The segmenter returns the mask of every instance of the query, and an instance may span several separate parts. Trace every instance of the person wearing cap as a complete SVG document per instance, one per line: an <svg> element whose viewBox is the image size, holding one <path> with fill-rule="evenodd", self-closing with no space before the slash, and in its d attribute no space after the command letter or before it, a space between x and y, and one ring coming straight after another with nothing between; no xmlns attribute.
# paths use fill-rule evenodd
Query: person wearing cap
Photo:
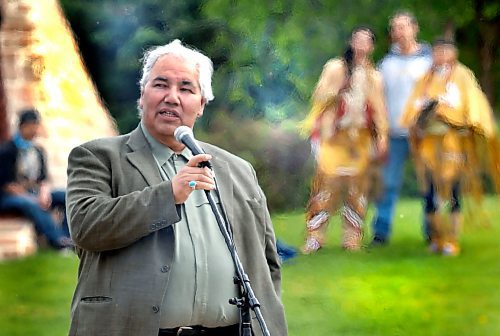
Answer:
<svg viewBox="0 0 500 336"><path fill-rule="evenodd" d="M453 40L438 38L433 43L433 64L429 71L417 83L408 101L400 122L402 126L410 129L410 142L418 176L425 193L425 210L427 219L430 225L430 251L454 256L460 253L459 234L461 223L461 211L460 194L479 194L482 190L482 172L490 172L498 188L500 176L498 157L498 142L496 138L496 128L492 109L472 72L464 65L457 60L458 52ZM487 170L482 164L479 154L489 157L491 163Z"/></svg>
<svg viewBox="0 0 500 336"><path fill-rule="evenodd" d="M138 107L141 120L136 129L127 134L109 138L97 139L74 148L69 155L67 201L69 224L80 261L78 282L72 302L70 336L173 335L239 336L239 311L227 300L239 296L240 288L234 281L235 267L205 193L209 192L227 215L229 230L242 263L260 305L261 311L271 335L276 336L288 335L281 297L281 273L274 232L265 197L260 187L253 167L246 161L218 147L202 142L197 143L206 154L194 155L174 134L180 127L193 128L197 119L203 115L207 103L214 99L211 84L213 69L211 60L202 53L175 40L165 45L155 46L144 54ZM262 335L257 318L251 318L253 335ZM213 169L200 164L209 160Z"/></svg>
<svg viewBox="0 0 500 336"><path fill-rule="evenodd" d="M10 140L0 145L0 212L18 212L32 221L38 234L43 235L51 246L58 249L72 247L65 215L65 192L60 190L52 191L48 182L46 158L43 150L33 142L38 134L40 126L40 115L35 109L27 109L20 112L18 130ZM63 225L57 225L50 212L55 208L63 211Z"/></svg>

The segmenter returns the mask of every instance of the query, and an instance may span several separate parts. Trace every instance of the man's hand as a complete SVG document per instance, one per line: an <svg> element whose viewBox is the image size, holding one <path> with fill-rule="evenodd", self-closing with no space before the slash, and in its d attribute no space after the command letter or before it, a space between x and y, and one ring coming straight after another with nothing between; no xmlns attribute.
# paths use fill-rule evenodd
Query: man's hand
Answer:
<svg viewBox="0 0 500 336"><path fill-rule="evenodd" d="M6 185L5 184L4 191L6 192L13 195L17 195L19 196L28 192L26 190L21 184L17 183L10 183Z"/></svg>
<svg viewBox="0 0 500 336"><path fill-rule="evenodd" d="M192 157L188 162L172 179L172 184L174 199L176 204L181 204L185 202L193 190L197 189L200 190L211 190L215 189L215 182L213 172L207 167L200 168L199 165L201 162L208 161L212 158L211 155L205 154L201 154ZM193 181L195 182L195 186L191 187L189 183Z"/></svg>
<svg viewBox="0 0 500 336"><path fill-rule="evenodd" d="M52 203L52 197L50 192L50 188L46 184L42 184L40 188L38 196L38 200L39 204L42 209L47 210L49 209Z"/></svg>

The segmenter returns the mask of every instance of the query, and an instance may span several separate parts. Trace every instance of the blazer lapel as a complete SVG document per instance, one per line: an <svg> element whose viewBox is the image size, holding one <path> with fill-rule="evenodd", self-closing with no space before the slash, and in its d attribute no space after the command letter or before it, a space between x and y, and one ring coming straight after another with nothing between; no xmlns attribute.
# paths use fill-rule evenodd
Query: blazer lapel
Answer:
<svg viewBox="0 0 500 336"><path fill-rule="evenodd" d="M126 143L132 151L127 154L127 158L131 165L136 168L150 186L158 184L162 182L161 176L157 167L157 164L153 156L149 145L139 125L135 130L131 132L129 141Z"/></svg>
<svg viewBox="0 0 500 336"><path fill-rule="evenodd" d="M127 143L131 150L127 155L127 159L134 168L136 168L150 186L155 185L162 182L162 179L153 156L149 145L139 125L135 130L131 132L129 141ZM228 164L226 161L218 159L214 156L212 162L220 197L230 223L232 223L234 216L234 205L233 192L234 184L232 180ZM210 150L204 146L205 151L210 154ZM228 178L218 178L219 176Z"/></svg>
<svg viewBox="0 0 500 336"><path fill-rule="evenodd" d="M231 177L229 168L227 162L214 157L212 160L213 169L216 176L215 176L218 189L222 204L227 215L231 227L233 227L232 223L234 218L234 204L233 191L234 185ZM222 178L217 178L220 176ZM209 151L206 152L209 153Z"/></svg>

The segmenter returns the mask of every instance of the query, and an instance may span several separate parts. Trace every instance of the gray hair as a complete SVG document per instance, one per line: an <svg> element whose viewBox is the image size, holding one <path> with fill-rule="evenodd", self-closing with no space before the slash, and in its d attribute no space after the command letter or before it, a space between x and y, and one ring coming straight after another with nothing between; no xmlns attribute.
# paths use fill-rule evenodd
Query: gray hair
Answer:
<svg viewBox="0 0 500 336"><path fill-rule="evenodd" d="M142 92L149 78L151 70L159 58L165 55L170 54L181 58L187 61L193 62L198 71L198 80L202 95L206 102L207 103L213 100L214 98L211 82L212 82L213 64L211 60L205 55L196 49L185 46L179 39L175 39L175 40L165 45L160 46L156 46L146 51L142 59L143 66L142 71L142 76L139 82L141 92Z"/></svg>

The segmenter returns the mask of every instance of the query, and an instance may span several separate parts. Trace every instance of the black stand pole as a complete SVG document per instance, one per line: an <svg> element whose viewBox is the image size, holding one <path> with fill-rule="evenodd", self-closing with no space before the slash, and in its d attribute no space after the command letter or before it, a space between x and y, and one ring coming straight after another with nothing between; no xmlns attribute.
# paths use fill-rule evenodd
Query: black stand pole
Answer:
<svg viewBox="0 0 500 336"><path fill-rule="evenodd" d="M229 303L236 305L240 311L240 335L245 336L252 336L250 308L254 311L264 336L271 336L260 309L260 304L253 291L250 284L250 280L244 270L236 250L232 237L230 236L228 227L224 223L228 223L226 215L221 203L221 207L224 214L224 218L220 213L212 196L209 190L205 190L205 193L214 214L220 230L222 234L230 252L236 269L235 284L239 284L242 292L242 298L230 298ZM220 195L217 188L216 191L217 195L220 200Z"/></svg>

